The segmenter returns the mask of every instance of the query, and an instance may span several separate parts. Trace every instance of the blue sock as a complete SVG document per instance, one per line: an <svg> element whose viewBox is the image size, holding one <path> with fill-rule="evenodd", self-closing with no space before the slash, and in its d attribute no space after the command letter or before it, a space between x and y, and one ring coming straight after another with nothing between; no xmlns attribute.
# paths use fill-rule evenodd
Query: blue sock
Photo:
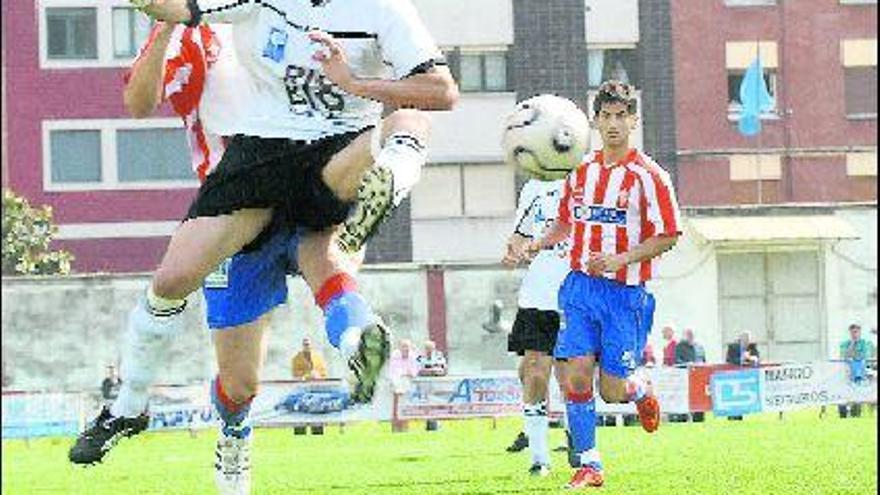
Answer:
<svg viewBox="0 0 880 495"><path fill-rule="evenodd" d="M339 348L342 335L349 327L364 327L375 319L374 313L365 299L358 293L356 284L352 278L346 274L340 273L330 278L323 286L316 297L316 301L323 311L325 318L325 329L327 333L328 340L334 347Z"/></svg>
<svg viewBox="0 0 880 495"><path fill-rule="evenodd" d="M224 434L241 438L248 436L251 430L250 426L243 425L247 418L252 400L252 398L241 404L235 403L228 397L223 389L218 375L212 380L211 391L211 400L223 424L223 428Z"/></svg>
<svg viewBox="0 0 880 495"><path fill-rule="evenodd" d="M571 437L573 454L578 457L583 453L594 448L596 444L595 439L596 422L595 401L591 392L567 394L566 408L568 427Z"/></svg>

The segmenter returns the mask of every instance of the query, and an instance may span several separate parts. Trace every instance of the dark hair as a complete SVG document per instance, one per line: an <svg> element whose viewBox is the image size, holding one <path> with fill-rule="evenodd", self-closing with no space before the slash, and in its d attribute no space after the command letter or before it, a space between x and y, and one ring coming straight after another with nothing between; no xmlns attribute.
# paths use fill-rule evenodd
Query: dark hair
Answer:
<svg viewBox="0 0 880 495"><path fill-rule="evenodd" d="M861 326L859 324L853 323L848 328L848 330L852 330L857 329L861 330Z"/></svg>
<svg viewBox="0 0 880 495"><path fill-rule="evenodd" d="M598 115L603 105L609 103L622 103L626 105L628 113L632 115L636 115L638 108L638 104L634 87L629 84L615 80L609 80L604 82L599 86L597 95L593 101L593 109L594 115Z"/></svg>

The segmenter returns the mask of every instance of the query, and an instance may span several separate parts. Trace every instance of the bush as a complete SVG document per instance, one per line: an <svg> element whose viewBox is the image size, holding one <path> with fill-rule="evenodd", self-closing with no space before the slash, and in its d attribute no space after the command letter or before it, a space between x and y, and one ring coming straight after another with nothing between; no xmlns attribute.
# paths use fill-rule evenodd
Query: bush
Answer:
<svg viewBox="0 0 880 495"><path fill-rule="evenodd" d="M52 221L52 212L51 207L44 205L38 208L32 207L26 199L18 196L10 190L3 189L2 246L2 275L68 274L73 256L64 250L50 251L49 246L52 238L57 232L57 228Z"/></svg>

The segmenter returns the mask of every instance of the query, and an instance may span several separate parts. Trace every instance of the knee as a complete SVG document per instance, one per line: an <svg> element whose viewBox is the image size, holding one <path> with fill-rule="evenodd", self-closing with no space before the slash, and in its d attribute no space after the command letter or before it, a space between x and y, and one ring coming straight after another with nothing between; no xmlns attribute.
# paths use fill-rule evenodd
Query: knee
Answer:
<svg viewBox="0 0 880 495"><path fill-rule="evenodd" d="M563 386L563 391L567 394L575 393L576 394L593 394L593 385L592 380L589 380L584 377L572 376Z"/></svg>
<svg viewBox="0 0 880 495"><path fill-rule="evenodd" d="M403 131L411 133L423 140L428 138L431 130L431 120L427 113L418 110L410 109L400 109L393 112L386 117L383 122L383 138L393 133Z"/></svg>
<svg viewBox="0 0 880 495"><path fill-rule="evenodd" d="M625 386L617 383L611 383L600 380L600 394L603 400L607 403L624 403L628 402Z"/></svg>
<svg viewBox="0 0 880 495"><path fill-rule="evenodd" d="M549 379L549 372L545 368L539 358L531 358L527 357L525 360L524 373L526 381L535 386L541 386L546 384Z"/></svg>
<svg viewBox="0 0 880 495"><path fill-rule="evenodd" d="M188 287L190 284L190 278L185 271L160 267L155 273L152 283L153 292L156 296L167 299L183 299L187 297L189 292Z"/></svg>
<svg viewBox="0 0 880 495"><path fill-rule="evenodd" d="M222 388L227 397L236 404L241 404L247 402L257 394L259 389L259 381L256 374L239 374L222 378Z"/></svg>

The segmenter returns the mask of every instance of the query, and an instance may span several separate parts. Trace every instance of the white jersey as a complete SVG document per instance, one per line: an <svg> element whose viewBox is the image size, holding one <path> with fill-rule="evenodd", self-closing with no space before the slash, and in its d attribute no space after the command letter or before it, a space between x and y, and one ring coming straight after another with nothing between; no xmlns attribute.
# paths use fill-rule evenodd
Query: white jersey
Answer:
<svg viewBox="0 0 880 495"><path fill-rule="evenodd" d="M220 0L197 0L204 22L232 22L232 37L238 63L245 68L249 81L241 90L245 98L230 93L231 102L203 108L202 117L208 130L219 135L245 134L266 137L283 137L300 140L310 140L360 129L377 124L382 114L382 103L348 94L335 85L324 75L321 64L312 58L323 46L308 39L308 33L316 29L329 33L342 45L354 77L368 79L401 79L429 63L442 59L442 55L409 0ZM228 108L231 103L239 106L231 113Z"/></svg>
<svg viewBox="0 0 880 495"><path fill-rule="evenodd" d="M558 290L569 269L565 256L566 250L565 241L549 249L543 250L533 259L522 281L519 293L518 304L519 308L532 308L542 310L558 310ZM529 238L541 238L557 216L564 180L554 181L531 180L523 186L519 196L514 232Z"/></svg>

